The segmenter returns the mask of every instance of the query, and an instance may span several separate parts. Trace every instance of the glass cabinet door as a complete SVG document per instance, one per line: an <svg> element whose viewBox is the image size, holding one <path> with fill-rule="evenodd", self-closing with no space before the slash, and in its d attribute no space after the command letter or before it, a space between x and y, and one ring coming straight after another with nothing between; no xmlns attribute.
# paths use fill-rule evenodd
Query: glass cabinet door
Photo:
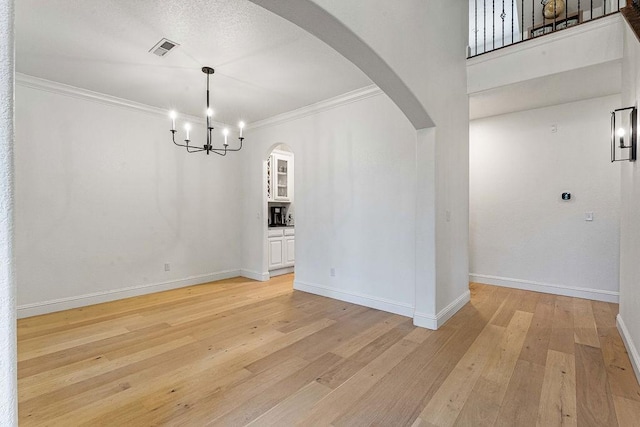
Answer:
<svg viewBox="0 0 640 427"><path fill-rule="evenodd" d="M275 176L277 177L276 182L276 199L280 200L289 199L288 176L288 171L289 161L286 159L278 157L275 157L276 169Z"/></svg>

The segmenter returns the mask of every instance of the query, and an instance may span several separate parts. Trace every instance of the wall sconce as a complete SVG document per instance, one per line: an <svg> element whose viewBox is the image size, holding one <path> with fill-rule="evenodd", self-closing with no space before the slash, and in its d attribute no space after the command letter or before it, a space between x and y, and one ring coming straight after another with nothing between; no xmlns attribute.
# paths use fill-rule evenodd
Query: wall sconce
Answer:
<svg viewBox="0 0 640 427"><path fill-rule="evenodd" d="M636 161L637 133L637 109L635 106L613 110L611 114L611 162L622 161Z"/></svg>

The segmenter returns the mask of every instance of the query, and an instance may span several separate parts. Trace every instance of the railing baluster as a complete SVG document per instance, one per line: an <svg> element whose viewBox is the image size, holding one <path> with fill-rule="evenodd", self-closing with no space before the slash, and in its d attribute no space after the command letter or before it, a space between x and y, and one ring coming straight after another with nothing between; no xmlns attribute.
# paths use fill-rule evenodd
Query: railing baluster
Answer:
<svg viewBox="0 0 640 427"><path fill-rule="evenodd" d="M492 47L495 51L495 0L492 0Z"/></svg>
<svg viewBox="0 0 640 427"><path fill-rule="evenodd" d="M505 18L506 16L504 8L504 0L502 0L502 12L500 16L502 21L502 46L500 47L504 47L505 45L505 30L504 32L505 26Z"/></svg>
<svg viewBox="0 0 640 427"><path fill-rule="evenodd" d="M532 22L531 26L532 30L532 34L530 34L530 37L533 38L533 29L535 25L535 4L534 0L532 0Z"/></svg>
<svg viewBox="0 0 640 427"><path fill-rule="evenodd" d="M478 53L478 45L477 41L478 31L477 25L478 27L478 21L477 4L477 0L475 0L475 19L474 32L475 46L474 55L477 55Z"/></svg>
<svg viewBox="0 0 640 427"><path fill-rule="evenodd" d="M483 0L484 7L483 8L484 21L483 30L484 35L483 48L483 53L486 52L486 0Z"/></svg>
<svg viewBox="0 0 640 427"><path fill-rule="evenodd" d="M578 0L578 20L579 22L577 23L580 23L581 9L580 4L580 0Z"/></svg>
<svg viewBox="0 0 640 427"><path fill-rule="evenodd" d="M591 7L590 12L590 18L592 21L593 17L593 0L591 0L590 9Z"/></svg>
<svg viewBox="0 0 640 427"><path fill-rule="evenodd" d="M520 40L524 40L524 0L521 0L521 11L520 9L521 15L521 28L520 26L521 35Z"/></svg>
<svg viewBox="0 0 640 427"><path fill-rule="evenodd" d="M512 0L511 9L511 44L515 43L514 42L514 0Z"/></svg>

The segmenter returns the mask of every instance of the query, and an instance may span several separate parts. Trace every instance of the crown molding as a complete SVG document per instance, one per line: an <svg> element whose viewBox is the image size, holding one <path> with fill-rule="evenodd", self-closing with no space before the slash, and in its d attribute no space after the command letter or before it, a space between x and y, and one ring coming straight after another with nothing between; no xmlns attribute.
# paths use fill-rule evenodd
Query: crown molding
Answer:
<svg viewBox="0 0 640 427"><path fill-rule="evenodd" d="M20 86L76 98L102 104L165 117L167 116L167 110L160 108L113 96L65 84L20 73L16 73L15 83ZM279 124L305 117L382 94L382 90L375 85L370 85L320 102L255 122L247 124L246 129L252 129ZM180 115L191 122L202 124L205 122L204 118L190 115ZM214 127L226 127L224 123L213 121Z"/></svg>
<svg viewBox="0 0 640 427"><path fill-rule="evenodd" d="M246 128L252 130L263 127L272 126L303 118L315 114L352 103L383 94L384 93L380 88L375 85L370 85L326 100L268 118L248 124Z"/></svg>
<svg viewBox="0 0 640 427"><path fill-rule="evenodd" d="M168 110L109 95L49 80L36 77L21 73L16 73L15 80L16 84L20 86L84 100L99 103L105 105L128 109L129 110L167 117ZM184 114L180 116L194 123L205 124L204 118ZM217 127L223 127L227 125L213 121L213 125Z"/></svg>

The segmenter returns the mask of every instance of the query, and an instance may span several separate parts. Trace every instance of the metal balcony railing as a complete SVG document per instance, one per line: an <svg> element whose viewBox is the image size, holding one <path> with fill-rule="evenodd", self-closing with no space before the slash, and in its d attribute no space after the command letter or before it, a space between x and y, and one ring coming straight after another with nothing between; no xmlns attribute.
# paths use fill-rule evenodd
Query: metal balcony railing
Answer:
<svg viewBox="0 0 640 427"><path fill-rule="evenodd" d="M470 0L469 41L468 57L472 57L561 30L612 14L619 12L620 8L626 6L626 0ZM640 0L632 0L635 6L640 7Z"/></svg>

